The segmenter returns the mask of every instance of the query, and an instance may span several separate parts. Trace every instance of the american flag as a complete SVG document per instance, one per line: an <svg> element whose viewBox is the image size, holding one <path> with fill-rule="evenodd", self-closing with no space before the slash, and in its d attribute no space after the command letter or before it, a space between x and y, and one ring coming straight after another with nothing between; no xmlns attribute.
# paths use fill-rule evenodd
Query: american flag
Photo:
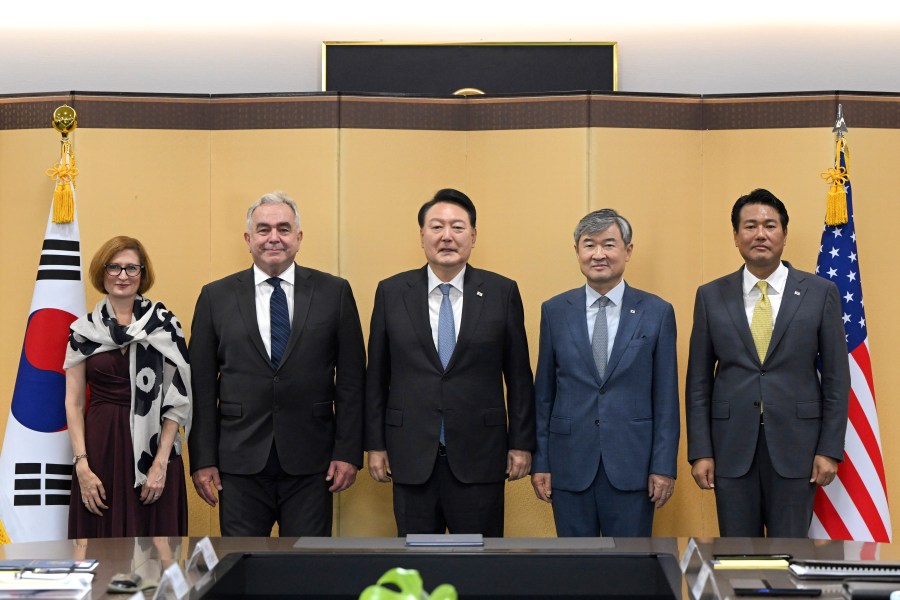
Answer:
<svg viewBox="0 0 900 600"><path fill-rule="evenodd" d="M828 486L818 490L815 498L814 515L809 532L809 538L885 542L891 542L891 527L870 357L853 212L851 184L848 173L843 184L846 193L848 222L843 225L824 226L816 269L818 275L835 283L840 291L844 325L848 347L851 378L848 425L846 435L844 461L840 463L837 478ZM841 139L840 166L846 168L846 147Z"/></svg>

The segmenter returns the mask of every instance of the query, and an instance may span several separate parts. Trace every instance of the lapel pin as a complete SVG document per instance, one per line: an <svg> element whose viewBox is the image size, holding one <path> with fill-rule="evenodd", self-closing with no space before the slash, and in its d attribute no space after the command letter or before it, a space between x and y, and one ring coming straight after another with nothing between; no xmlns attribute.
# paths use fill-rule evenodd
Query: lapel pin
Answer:
<svg viewBox="0 0 900 600"><path fill-rule="evenodd" d="M633 309L629 309L631 310L629 311L631 314L635 314L637 312Z"/></svg>
<svg viewBox="0 0 900 600"><path fill-rule="evenodd" d="M477 296L482 297L483 295L484 294L480 291L477 291L476 294Z"/></svg>
<svg viewBox="0 0 900 600"><path fill-rule="evenodd" d="M801 295L801 292L799 290L795 290L794 293L794 295L799 296Z"/></svg>

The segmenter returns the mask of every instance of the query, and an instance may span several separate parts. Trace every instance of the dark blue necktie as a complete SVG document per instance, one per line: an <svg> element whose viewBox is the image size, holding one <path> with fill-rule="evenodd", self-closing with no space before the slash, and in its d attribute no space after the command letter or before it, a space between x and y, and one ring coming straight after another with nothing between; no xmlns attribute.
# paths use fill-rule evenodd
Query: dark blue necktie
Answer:
<svg viewBox="0 0 900 600"><path fill-rule="evenodd" d="M438 326L438 352L441 363L445 370L453 353L456 343L455 324L451 301L449 297L449 292L452 286L446 283L438 285L443 295L440 307ZM444 423L442 419L439 441L442 445L445 444L445 434Z"/></svg>
<svg viewBox="0 0 900 600"><path fill-rule="evenodd" d="M278 367L285 351L290 333L290 321L285 291L280 287L281 279L273 276L266 281L274 287L270 300L270 309L271 361L273 366Z"/></svg>

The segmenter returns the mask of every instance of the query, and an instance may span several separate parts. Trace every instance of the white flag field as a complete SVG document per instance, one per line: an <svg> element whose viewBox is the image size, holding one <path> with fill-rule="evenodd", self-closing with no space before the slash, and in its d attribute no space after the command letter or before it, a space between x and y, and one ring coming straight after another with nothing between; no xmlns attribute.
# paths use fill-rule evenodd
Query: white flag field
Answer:
<svg viewBox="0 0 900 600"><path fill-rule="evenodd" d="M0 453L0 543L66 539L71 480L73 472L71 447L66 426L65 403L65 376L62 368L70 323L86 312L77 216L71 223L54 223L52 219L53 205L45 232L31 305L4 437Z"/></svg>

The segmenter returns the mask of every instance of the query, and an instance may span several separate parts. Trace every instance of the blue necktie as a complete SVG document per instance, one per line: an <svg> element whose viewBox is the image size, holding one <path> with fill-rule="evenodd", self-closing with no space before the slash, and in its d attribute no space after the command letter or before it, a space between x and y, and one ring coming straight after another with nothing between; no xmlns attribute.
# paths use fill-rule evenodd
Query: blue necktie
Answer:
<svg viewBox="0 0 900 600"><path fill-rule="evenodd" d="M270 306L271 362L274 367L278 367L285 351L290 333L290 321L285 291L280 287L281 279L273 276L266 281L274 287L270 300Z"/></svg>
<svg viewBox="0 0 900 600"><path fill-rule="evenodd" d="M443 295L442 301L440 307L438 327L438 353L443 367L446 369L452 355L456 342L454 317L449 292L452 286L445 283L438 285Z"/></svg>
<svg viewBox="0 0 900 600"><path fill-rule="evenodd" d="M438 285L443 295L440 307L438 326L438 354L443 367L446 369L454 350L456 342L455 328L455 324L451 301L449 297L449 292L452 286L445 283ZM444 423L442 419L440 435L440 444L445 445L445 438Z"/></svg>

